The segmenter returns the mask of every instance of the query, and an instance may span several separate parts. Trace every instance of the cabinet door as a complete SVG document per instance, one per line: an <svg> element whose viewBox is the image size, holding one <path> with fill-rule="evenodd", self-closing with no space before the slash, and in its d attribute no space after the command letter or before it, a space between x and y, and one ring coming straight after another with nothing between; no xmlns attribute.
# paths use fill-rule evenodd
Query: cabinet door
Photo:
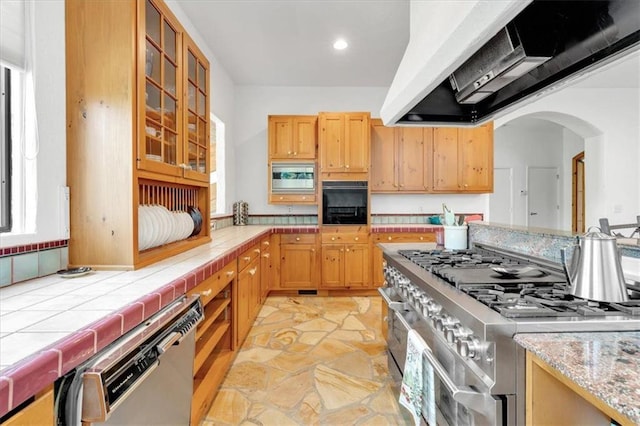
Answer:
<svg viewBox="0 0 640 426"><path fill-rule="evenodd" d="M255 302L255 292L254 287L259 284L259 277L258 273L259 265L259 258L256 258L253 262L246 267L238 274L237 291L237 302L236 307L237 317L237 340L236 345L239 346L244 340L253 322L253 317Z"/></svg>
<svg viewBox="0 0 640 426"><path fill-rule="evenodd" d="M384 126L380 119L373 119L371 129L371 168L369 181L371 186L371 192L390 192L397 191L396 177L395 138L396 129L391 127Z"/></svg>
<svg viewBox="0 0 640 426"><path fill-rule="evenodd" d="M357 114L345 114L345 140L344 147L345 151L344 158L344 171L349 172L366 172L369 170L370 156L370 131L369 114L363 113Z"/></svg>
<svg viewBox="0 0 640 426"><path fill-rule="evenodd" d="M320 140L319 144L320 152L320 168L322 172L340 172L344 170L345 160L345 118L344 114L336 113L321 113L319 118L320 134Z"/></svg>
<svg viewBox="0 0 640 426"><path fill-rule="evenodd" d="M429 157L428 151L431 147L431 141L432 129L414 128L401 128L398 132L397 155L398 177L398 186L400 191L420 191L424 192L429 188L427 171L430 168L427 162Z"/></svg>
<svg viewBox="0 0 640 426"><path fill-rule="evenodd" d="M182 176L182 169L177 166L183 162L181 149L182 117L178 112L181 111L183 83L182 76L182 27L172 19L172 14L162 2L151 0L139 3L140 26L141 24L138 60L139 69L145 73L139 72L138 83L138 95L140 110L138 153L138 168L167 175Z"/></svg>
<svg viewBox="0 0 640 426"><path fill-rule="evenodd" d="M435 128L433 142L433 191L447 191L456 192L460 190L458 178L458 165L459 161L458 144L458 128Z"/></svg>
<svg viewBox="0 0 640 426"><path fill-rule="evenodd" d="M272 280L273 276L272 267L272 258L271 254L270 241L269 237L267 237L262 239L261 244L261 253L260 276L260 298L259 303L263 304L272 286Z"/></svg>
<svg viewBox="0 0 640 426"><path fill-rule="evenodd" d="M344 254L345 252L343 243L338 245L322 245L322 272L321 270L322 287L336 288L337 287L344 287Z"/></svg>
<svg viewBox="0 0 640 426"><path fill-rule="evenodd" d="M39 396L36 396L35 400L29 404L2 423L2 426L23 426L27 425L50 426L56 424L54 412L54 392L52 388Z"/></svg>
<svg viewBox="0 0 640 426"><path fill-rule="evenodd" d="M493 192L493 124L490 123L486 125L474 128L462 128L458 129L458 138L459 142L461 159L460 164L460 179L462 190L466 191L489 192Z"/></svg>
<svg viewBox="0 0 640 426"><path fill-rule="evenodd" d="M371 266L369 253L369 246L366 244L355 244L351 245L346 245L344 253L344 286L350 288L357 288L370 287L371 283L369 282L370 270Z"/></svg>
<svg viewBox="0 0 640 426"><path fill-rule="evenodd" d="M292 118L288 116L270 116L268 121L269 145L269 155L271 159L288 159L293 153L292 147L293 133L293 129Z"/></svg>
<svg viewBox="0 0 640 426"><path fill-rule="evenodd" d="M280 288L291 289L302 289L317 288L317 265L316 261L317 255L315 245L309 244L284 244L281 246L280 273Z"/></svg>
<svg viewBox="0 0 640 426"><path fill-rule="evenodd" d="M293 155L294 158L305 159L316 159L317 133L317 117L293 117L293 137L292 141Z"/></svg>
<svg viewBox="0 0 640 426"><path fill-rule="evenodd" d="M209 149L210 144L209 133L210 102L209 97L209 63L205 56L185 32L184 36L185 84L187 102L184 109L185 121L183 156L183 162L179 166L184 169L184 177L209 183L209 164L210 160Z"/></svg>

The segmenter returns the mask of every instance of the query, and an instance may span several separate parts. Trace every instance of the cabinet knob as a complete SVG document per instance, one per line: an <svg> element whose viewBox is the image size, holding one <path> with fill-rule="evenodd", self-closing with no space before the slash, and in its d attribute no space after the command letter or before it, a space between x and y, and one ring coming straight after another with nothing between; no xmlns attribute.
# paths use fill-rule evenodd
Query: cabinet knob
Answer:
<svg viewBox="0 0 640 426"><path fill-rule="evenodd" d="M265 241L264 240L263 245L268 246L270 245L270 242L269 241Z"/></svg>
<svg viewBox="0 0 640 426"><path fill-rule="evenodd" d="M306 196L302 196L302 200L306 200Z"/></svg>
<svg viewBox="0 0 640 426"><path fill-rule="evenodd" d="M207 297L211 295L213 291L211 290L213 289L209 289L204 291L200 294L204 297Z"/></svg>
<svg viewBox="0 0 640 426"><path fill-rule="evenodd" d="M465 188L468 187L468 184L465 183L464 186Z"/></svg>
<svg viewBox="0 0 640 426"><path fill-rule="evenodd" d="M422 237L418 238L422 241L424 240L424 237Z"/></svg>
<svg viewBox="0 0 640 426"><path fill-rule="evenodd" d="M349 250L347 247L346 252L350 252L350 248Z"/></svg>
<svg viewBox="0 0 640 426"><path fill-rule="evenodd" d="M260 254L261 250L259 248L255 248L257 249L254 249L254 252L258 254Z"/></svg>
<svg viewBox="0 0 640 426"><path fill-rule="evenodd" d="M311 252L315 252L316 251L313 247L311 250Z"/></svg>
<svg viewBox="0 0 640 426"><path fill-rule="evenodd" d="M350 165L345 165L345 169L346 167L348 170L349 166Z"/></svg>
<svg viewBox="0 0 640 426"><path fill-rule="evenodd" d="M226 274L228 276L232 276L234 275L234 271L227 271Z"/></svg>
<svg viewBox="0 0 640 426"><path fill-rule="evenodd" d="M291 155L292 153L292 151L288 151L287 154L287 155Z"/></svg>
<svg viewBox="0 0 640 426"><path fill-rule="evenodd" d="M293 152L293 155L296 156L297 156L297 152Z"/></svg>
<svg viewBox="0 0 640 426"><path fill-rule="evenodd" d="M279 200L283 200L284 198L285 197L281 196L280 195Z"/></svg>
<svg viewBox="0 0 640 426"><path fill-rule="evenodd" d="M248 262L249 260L250 262L251 258L250 256L247 256L243 257L243 260Z"/></svg>
<svg viewBox="0 0 640 426"><path fill-rule="evenodd" d="M388 237L388 241L392 241L393 238L390 236Z"/></svg>
<svg viewBox="0 0 640 426"><path fill-rule="evenodd" d="M296 237L295 239L296 241L300 241L300 237Z"/></svg>
<svg viewBox="0 0 640 426"><path fill-rule="evenodd" d="M266 253L262 255L264 258L268 258L270 257L270 253Z"/></svg>
<svg viewBox="0 0 640 426"><path fill-rule="evenodd" d="M359 241L359 237L355 237L354 239L355 241Z"/></svg>
<svg viewBox="0 0 640 426"><path fill-rule="evenodd" d="M184 170L192 170L192 167L189 165L185 163L180 163L178 167L183 169Z"/></svg>
<svg viewBox="0 0 640 426"><path fill-rule="evenodd" d="M344 250L345 249L340 249L340 252L343 252Z"/></svg>
<svg viewBox="0 0 640 426"><path fill-rule="evenodd" d="M402 184L400 184L399 187L402 188L405 186Z"/></svg>
<svg viewBox="0 0 640 426"><path fill-rule="evenodd" d="M249 270L248 273L253 276L254 275L256 274L257 270L257 268L253 268Z"/></svg>

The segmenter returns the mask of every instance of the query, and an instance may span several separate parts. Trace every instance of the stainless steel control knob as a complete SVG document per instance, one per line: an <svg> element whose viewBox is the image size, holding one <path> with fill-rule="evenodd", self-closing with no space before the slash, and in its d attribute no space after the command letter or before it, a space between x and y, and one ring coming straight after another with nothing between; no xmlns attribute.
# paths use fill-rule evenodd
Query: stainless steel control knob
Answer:
<svg viewBox="0 0 640 426"><path fill-rule="evenodd" d="M441 312L442 308L443 307L433 300L431 300L428 304L427 309L428 307L428 315L429 317L433 317L437 315Z"/></svg>
<svg viewBox="0 0 640 426"><path fill-rule="evenodd" d="M468 339L462 339L458 340L457 345L457 352L463 357L472 359L476 359L480 357L481 348L480 343L478 339L471 337L466 338Z"/></svg>
<svg viewBox="0 0 640 426"><path fill-rule="evenodd" d="M445 338L447 342L452 344L459 340L464 339L470 336L472 332L464 327L461 323L457 323L450 326L445 327L444 332Z"/></svg>
<svg viewBox="0 0 640 426"><path fill-rule="evenodd" d="M445 328L448 327L452 326L460 322L456 319L452 317L445 315L442 316L436 320L434 325L437 330L440 331L445 331Z"/></svg>

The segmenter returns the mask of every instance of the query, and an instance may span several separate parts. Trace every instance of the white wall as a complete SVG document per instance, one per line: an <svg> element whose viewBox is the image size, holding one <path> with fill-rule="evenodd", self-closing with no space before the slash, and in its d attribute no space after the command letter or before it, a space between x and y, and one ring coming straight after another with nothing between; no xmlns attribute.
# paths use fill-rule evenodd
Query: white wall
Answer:
<svg viewBox="0 0 640 426"><path fill-rule="evenodd" d="M640 156L640 97L637 89L621 89L573 88L569 87L546 96L496 120L496 128L518 117L527 116L547 119L565 126L574 131L585 139L586 177L586 227L597 225L600 217L609 218L610 223L631 223L640 212L640 172L638 167Z"/></svg>
<svg viewBox="0 0 640 426"><path fill-rule="evenodd" d="M584 139L572 131L566 128L562 128L562 155L563 163L561 192L564 202L561 206L560 226L562 230L570 231L572 228L572 197L573 185L572 180L573 166L572 161L574 157L585 149L585 143ZM588 162L585 158L585 167L588 166Z"/></svg>
<svg viewBox="0 0 640 426"><path fill-rule="evenodd" d="M317 206L303 206L269 205L267 201L267 115L304 114L316 114L323 111L370 111L375 119L385 96L387 88L323 87L261 87L245 86L236 88L236 153L237 157L236 170L236 197L248 202L250 214L317 214ZM372 194L371 213L438 213L442 211L442 202L446 202L454 211L469 213L475 212L486 213L488 209L488 195L392 195Z"/></svg>
<svg viewBox="0 0 640 426"><path fill-rule="evenodd" d="M60 0L34 2L36 35L35 40L36 111L38 123L39 145L37 160L37 202L36 233L11 236L4 234L0 237L0 247L6 247L62 239L66 238L60 226L63 217L59 192L59 188L66 185L66 121L65 62L64 52L65 48L64 1Z"/></svg>

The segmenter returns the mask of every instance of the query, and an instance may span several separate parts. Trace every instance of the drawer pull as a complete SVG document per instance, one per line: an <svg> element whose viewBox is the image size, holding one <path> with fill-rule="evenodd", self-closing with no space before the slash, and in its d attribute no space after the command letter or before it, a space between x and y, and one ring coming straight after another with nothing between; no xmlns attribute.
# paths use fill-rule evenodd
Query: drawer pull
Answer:
<svg viewBox="0 0 640 426"><path fill-rule="evenodd" d="M296 241L300 241L302 239L300 237L296 237L295 239Z"/></svg>
<svg viewBox="0 0 640 426"><path fill-rule="evenodd" d="M336 237L331 237L331 241L335 241L336 239Z"/></svg>
<svg viewBox="0 0 640 426"><path fill-rule="evenodd" d="M243 260L247 262L251 260L251 257L250 256L246 256L242 258L244 259Z"/></svg>
<svg viewBox="0 0 640 426"><path fill-rule="evenodd" d="M424 241L424 237L420 237L421 242L423 239Z"/></svg>
<svg viewBox="0 0 640 426"><path fill-rule="evenodd" d="M391 235L390 237L389 235L388 240L391 241L392 239Z"/></svg>
<svg viewBox="0 0 640 426"><path fill-rule="evenodd" d="M270 253L266 253L262 255L264 258L268 258L270 257Z"/></svg>
<svg viewBox="0 0 640 426"><path fill-rule="evenodd" d="M359 241L359 237L355 237L354 239L355 241Z"/></svg>
<svg viewBox="0 0 640 426"><path fill-rule="evenodd" d="M254 251L256 254L260 254L261 252L262 251L258 248L254 249Z"/></svg>
<svg viewBox="0 0 640 426"><path fill-rule="evenodd" d="M209 289L204 291L200 294L204 297L209 297L212 293L212 289Z"/></svg>
<svg viewBox="0 0 640 426"><path fill-rule="evenodd" d="M270 242L269 241L265 241L264 240L263 245L268 246L270 245Z"/></svg>
<svg viewBox="0 0 640 426"><path fill-rule="evenodd" d="M234 271L227 271L226 273L227 277L228 275L229 277L234 275Z"/></svg>
<svg viewBox="0 0 640 426"><path fill-rule="evenodd" d="M248 273L253 276L254 275L256 274L257 270L257 268L253 268L249 270Z"/></svg>

